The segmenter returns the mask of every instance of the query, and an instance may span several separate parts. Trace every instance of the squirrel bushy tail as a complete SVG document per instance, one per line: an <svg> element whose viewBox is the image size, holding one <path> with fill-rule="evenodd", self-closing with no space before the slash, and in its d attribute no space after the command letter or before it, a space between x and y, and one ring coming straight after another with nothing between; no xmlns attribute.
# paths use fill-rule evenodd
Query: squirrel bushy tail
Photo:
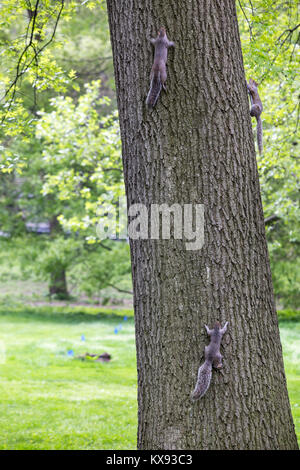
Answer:
<svg viewBox="0 0 300 470"><path fill-rule="evenodd" d="M150 107L154 107L157 101L160 94L162 88L161 75L159 69L158 71L154 71L152 75L152 81L151 79L150 89L146 100L146 104Z"/></svg>
<svg viewBox="0 0 300 470"><path fill-rule="evenodd" d="M256 118L257 124L257 142L258 146L259 154L262 154L263 148L263 130L261 116L263 109L262 103L258 91L258 84L253 79L249 79L249 83L246 83L248 91L250 98L251 105L250 114L251 116Z"/></svg>
<svg viewBox="0 0 300 470"><path fill-rule="evenodd" d="M196 400L204 396L208 389L210 385L212 374L212 367L219 369L222 367L222 356L220 352L220 347L222 338L227 329L228 322L227 321L222 329L219 322L216 322L214 328L210 329L205 325L206 330L211 339L210 344L205 347L205 361L200 367L198 371L198 376L196 385L191 397Z"/></svg>
<svg viewBox="0 0 300 470"><path fill-rule="evenodd" d="M257 141L259 153L261 155L263 151L263 130L261 117L259 116L257 119Z"/></svg>
<svg viewBox="0 0 300 470"><path fill-rule="evenodd" d="M203 365L199 368L198 373L198 377L196 385L192 395L192 398L195 400L201 398L207 391L210 385L212 374L212 363L205 361Z"/></svg>

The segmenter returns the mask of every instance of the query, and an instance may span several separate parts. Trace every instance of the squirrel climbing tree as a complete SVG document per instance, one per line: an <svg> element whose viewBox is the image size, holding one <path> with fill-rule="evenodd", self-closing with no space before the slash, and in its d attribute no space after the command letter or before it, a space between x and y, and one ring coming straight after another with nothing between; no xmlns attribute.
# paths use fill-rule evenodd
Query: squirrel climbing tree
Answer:
<svg viewBox="0 0 300 470"><path fill-rule="evenodd" d="M147 98L146 102L149 107L154 107L157 101L160 94L162 88L166 89L165 84L167 77L166 62L167 64L167 52L169 47L174 46L174 43L168 40L165 29L161 27L156 39L151 38L150 42L154 45L155 49L154 61L151 72L151 80L150 89Z"/></svg>
<svg viewBox="0 0 300 470"><path fill-rule="evenodd" d="M263 132L261 116L263 109L262 103L258 91L258 84L252 78L247 85L248 90L251 104L250 115L256 118L257 124L257 142L258 146L259 154L262 154L263 148Z"/></svg>
<svg viewBox="0 0 300 470"><path fill-rule="evenodd" d="M199 367L198 374L197 382L192 396L193 399L198 399L203 397L207 391L209 387L211 382L212 372L212 368L220 369L222 366L222 361L223 357L220 351L220 347L222 338L227 329L228 322L227 321L222 329L219 322L216 322L214 328L210 329L205 325L207 333L210 336L211 340L209 345L205 347L205 360L203 364Z"/></svg>

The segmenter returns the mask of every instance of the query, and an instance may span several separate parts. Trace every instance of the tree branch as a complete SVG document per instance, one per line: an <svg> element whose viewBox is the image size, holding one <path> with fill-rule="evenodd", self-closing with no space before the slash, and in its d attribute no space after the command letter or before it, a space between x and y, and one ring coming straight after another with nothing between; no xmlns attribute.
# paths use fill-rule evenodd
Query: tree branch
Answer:
<svg viewBox="0 0 300 470"><path fill-rule="evenodd" d="M265 225L270 225L274 222L280 220L281 218L275 214L272 215L264 219Z"/></svg>
<svg viewBox="0 0 300 470"><path fill-rule="evenodd" d="M132 291L124 290L126 289L121 289L117 287L112 284L106 284L109 286L115 289L119 292L123 293L127 293L133 295L133 292Z"/></svg>
<svg viewBox="0 0 300 470"><path fill-rule="evenodd" d="M287 40L293 33L295 31L300 27L300 23L295 26L296 27L286 29L277 39L275 43L276 44L278 44L283 36L283 35L287 33L287 34L286 38L282 41L281 45L283 45Z"/></svg>
<svg viewBox="0 0 300 470"><path fill-rule="evenodd" d="M37 0L33 11L32 12L27 29L25 42L27 42L29 28L31 21L32 23L29 42L25 46L19 57L17 64L15 77L6 91L2 99L5 99L9 94L12 90L12 95L10 99L8 108L5 114L2 119L1 124L3 123L7 115L10 110L15 97L17 84L19 80L26 72L33 62L38 63L38 57L41 53L53 40L56 32L57 26L65 4L65 0L61 0L61 5L59 10L57 16L52 34L48 42L45 43L40 49L36 49L33 43L34 33L40 0ZM22 66L23 57L27 55L27 51L31 48L33 49L34 55L32 59L27 62L25 61L24 65Z"/></svg>
<svg viewBox="0 0 300 470"><path fill-rule="evenodd" d="M250 38L250 42L251 42L253 38L252 31L252 27L251 23L248 18L246 14L243 6L240 0L238 0L239 5L244 16L249 28Z"/></svg>

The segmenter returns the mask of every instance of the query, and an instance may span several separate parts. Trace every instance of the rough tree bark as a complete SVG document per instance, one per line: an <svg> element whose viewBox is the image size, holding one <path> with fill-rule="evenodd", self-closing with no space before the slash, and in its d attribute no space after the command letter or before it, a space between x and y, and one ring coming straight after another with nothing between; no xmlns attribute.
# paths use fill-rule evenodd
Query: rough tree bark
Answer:
<svg viewBox="0 0 300 470"><path fill-rule="evenodd" d="M234 0L143 0L107 0L113 53L122 142L124 172L128 205L140 202L148 207L153 203L203 203L205 207L205 246L199 251L187 251L182 240L131 240L138 374L138 449L296 449L297 445L287 391L265 234L264 221L239 34ZM213 325L216 320L229 321L228 332L223 339L224 369L213 373L211 386L204 398L194 403L189 399L196 381L198 367L203 360L204 346L209 342L203 324ZM156 36L159 26L165 26L170 40L175 41L175 49L169 49L167 92L162 94L155 109L150 112L145 105L153 56L149 38Z"/></svg>

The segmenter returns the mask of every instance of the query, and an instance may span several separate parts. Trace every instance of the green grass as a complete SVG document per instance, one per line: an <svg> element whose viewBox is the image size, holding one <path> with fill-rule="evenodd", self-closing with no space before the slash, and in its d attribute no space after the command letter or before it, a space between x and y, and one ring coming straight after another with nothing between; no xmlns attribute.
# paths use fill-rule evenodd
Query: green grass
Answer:
<svg viewBox="0 0 300 470"><path fill-rule="evenodd" d="M137 416L136 393L136 371L133 318L123 321L121 316L107 314L84 315L83 313L57 314L46 315L38 311L34 313L10 312L0 315L0 339L5 346L5 358L0 365L0 449L134 449L136 444L136 422ZM105 351L112 355L111 363L96 363L92 361L83 361L68 356L67 351L73 349L76 356L86 352L101 354ZM114 328L122 323L122 329L115 335ZM86 341L81 341L81 335L85 335Z"/></svg>
<svg viewBox="0 0 300 470"><path fill-rule="evenodd" d="M0 309L0 405L0 449L136 449L137 408L136 399L136 369L133 319L131 310L123 310L59 307L2 307ZM290 400L297 433L300 438L300 392L299 387L300 365L300 323L284 321L280 323L280 327ZM66 352L72 349L76 356L86 352L97 353L107 352L112 355L112 361L108 363L97 363L69 357ZM121 323L122 328L116 335L113 330ZM1 352L1 344L5 346L5 358ZM85 335L86 341L81 341L81 335ZM124 314L128 317L128 321L123 320Z"/></svg>
<svg viewBox="0 0 300 470"><path fill-rule="evenodd" d="M289 321L291 322L284 321L279 323L281 340L283 349L283 355L289 395L293 418L297 435L299 447L300 447L300 322Z"/></svg>

